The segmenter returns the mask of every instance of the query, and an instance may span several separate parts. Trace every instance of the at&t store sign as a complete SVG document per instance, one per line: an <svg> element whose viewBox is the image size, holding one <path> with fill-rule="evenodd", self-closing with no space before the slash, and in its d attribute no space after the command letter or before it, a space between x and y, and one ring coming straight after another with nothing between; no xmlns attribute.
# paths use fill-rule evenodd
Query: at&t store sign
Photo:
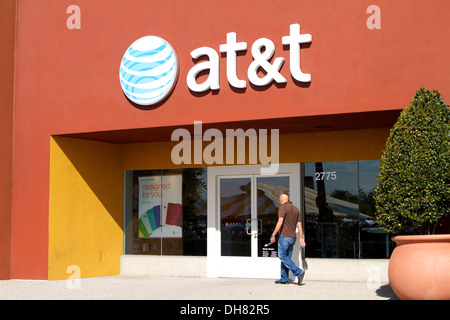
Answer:
<svg viewBox="0 0 450 320"><path fill-rule="evenodd" d="M147 106L156 104L166 98L174 88L177 81L179 70L179 64L175 50L166 40L156 36L146 36L137 40L126 50L120 65L120 81L123 92L133 102L137 104ZM256 86L265 86L274 81L281 84L288 81L281 75L280 71L285 59L281 57L277 57L270 62L275 51L275 43L268 38L261 38L252 43L251 52L253 59L247 70L247 77L249 82ZM209 60L195 64L189 71L186 77L187 86L194 92L203 92L209 90L219 90L219 53L211 47L201 47L194 50L190 53L195 60L205 55ZM290 71L293 78L300 82L311 82L311 74L302 73L300 59L300 45L304 43L310 43L313 37L309 34L300 34L300 24L290 24L290 34L282 37L282 44L289 47L290 55ZM219 51L226 54L226 73L228 82L232 87L241 89L247 87L247 81L237 77L237 52L247 50L247 42L238 42L236 33L230 31L227 35L227 43L220 45ZM201 83L197 83L197 76L204 71L210 72L207 79ZM258 75L258 70L262 68L266 73L262 76Z"/></svg>

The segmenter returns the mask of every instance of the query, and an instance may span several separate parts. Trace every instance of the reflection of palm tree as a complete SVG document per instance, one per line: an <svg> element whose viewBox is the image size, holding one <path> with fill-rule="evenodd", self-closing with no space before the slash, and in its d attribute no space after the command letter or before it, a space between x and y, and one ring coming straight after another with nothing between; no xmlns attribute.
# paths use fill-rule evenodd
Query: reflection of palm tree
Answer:
<svg viewBox="0 0 450 320"><path fill-rule="evenodd" d="M189 225L192 227L198 227L200 224L199 218L206 218L202 216L200 217L197 213L202 211L200 209L205 203L202 198L203 191L206 189L206 184L204 175L206 171L204 168L191 168L193 169L183 170L183 223L186 227L183 228L184 235L183 236L185 239L192 238L192 234L188 233L189 228L185 228Z"/></svg>
<svg viewBox="0 0 450 320"><path fill-rule="evenodd" d="M317 181L317 190L316 205L318 209L319 213L319 217L318 217L320 222L332 222L334 218L333 214L333 210L331 206L327 203L326 196L325 185L325 181L321 179L320 179L318 180ZM323 166L322 162L315 162L316 172L323 172Z"/></svg>
<svg viewBox="0 0 450 320"><path fill-rule="evenodd" d="M366 215L374 217L375 215L375 202L374 198L375 194L375 190L373 188L367 195L362 188L359 188L359 196L358 194L359 202L359 208L360 212Z"/></svg>
<svg viewBox="0 0 450 320"><path fill-rule="evenodd" d="M345 190L339 190L335 189L331 194L331 196L337 199L338 199L354 203L358 203L358 196L356 195L351 194L349 191Z"/></svg>

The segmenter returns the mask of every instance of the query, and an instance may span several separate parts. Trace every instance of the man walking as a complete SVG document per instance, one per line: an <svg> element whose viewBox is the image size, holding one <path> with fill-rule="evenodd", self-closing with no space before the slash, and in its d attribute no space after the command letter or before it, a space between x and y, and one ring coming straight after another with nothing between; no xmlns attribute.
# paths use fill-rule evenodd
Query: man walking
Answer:
<svg viewBox="0 0 450 320"><path fill-rule="evenodd" d="M299 239L301 247L305 247L306 244L303 238L301 219L299 210L289 200L289 196L284 193L280 195L280 202L281 204L278 210L278 221L270 239L271 244L275 242L275 235L280 231L280 236L278 242L278 255L281 261L281 279L274 282L276 283L287 284L289 280L289 270L291 270L298 279L298 286L302 283L305 272L306 271L296 266L292 259L291 260L294 245L296 240L296 227L298 227L299 233Z"/></svg>

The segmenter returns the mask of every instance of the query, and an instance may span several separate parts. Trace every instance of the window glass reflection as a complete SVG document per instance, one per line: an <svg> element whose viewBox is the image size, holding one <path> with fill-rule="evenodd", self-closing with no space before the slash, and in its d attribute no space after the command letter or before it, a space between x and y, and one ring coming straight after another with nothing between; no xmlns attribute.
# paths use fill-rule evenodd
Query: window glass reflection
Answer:
<svg viewBox="0 0 450 320"><path fill-rule="evenodd" d="M387 234L379 230L375 221L375 208L374 197L377 180L379 160L369 161L321 162L304 164L304 215L306 246L306 257L338 258L388 258L392 250L392 244Z"/></svg>
<svg viewBox="0 0 450 320"><path fill-rule="evenodd" d="M307 244L306 249L306 256L328 258L356 258L359 252L358 233L358 221L359 217L358 204L358 188L357 161L349 162L318 162L305 164L305 235Z"/></svg>
<svg viewBox="0 0 450 320"><path fill-rule="evenodd" d="M220 181L220 208L221 230L221 256L251 256L251 240L249 228L251 228L250 222L251 220L251 178L222 178Z"/></svg>

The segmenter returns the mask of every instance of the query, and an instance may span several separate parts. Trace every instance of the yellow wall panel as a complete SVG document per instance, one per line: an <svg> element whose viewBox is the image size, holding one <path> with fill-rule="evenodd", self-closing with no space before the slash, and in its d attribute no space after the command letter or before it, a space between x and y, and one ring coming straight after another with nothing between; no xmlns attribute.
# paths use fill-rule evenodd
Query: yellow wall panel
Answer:
<svg viewBox="0 0 450 320"><path fill-rule="evenodd" d="M376 129L348 130L323 132L303 133L283 135L280 136L280 162L286 163L297 162L314 162L319 161L323 162L332 161L375 160L380 159L385 146L386 140L389 134L389 128L378 128Z"/></svg>
<svg viewBox="0 0 450 320"><path fill-rule="evenodd" d="M82 277L102 276L116 274L120 272L119 258L123 251L122 213L123 209L123 175L120 165L120 147L113 144L58 137L51 140L50 197L49 224L49 279L67 279L71 274L67 272L67 268L72 265L79 267Z"/></svg>
<svg viewBox="0 0 450 320"><path fill-rule="evenodd" d="M386 140L389 134L389 128L377 128L373 129L350 130L288 134L279 136L279 146L280 162L285 163L327 161L374 160L380 159ZM122 145L121 159L122 167L126 170L153 169L164 169L188 167L208 166L205 164L193 164L193 159L194 149L191 150L192 157L191 164L185 164L178 166L173 163L171 159L171 153L172 149L178 142L171 142L164 142L142 143L126 144ZM211 142L203 141L203 149ZM270 137L268 137L268 147L270 144ZM246 150L246 157L248 160L248 150ZM235 157L237 152L235 143ZM224 145L224 159L226 149ZM246 143L248 149L248 140Z"/></svg>

